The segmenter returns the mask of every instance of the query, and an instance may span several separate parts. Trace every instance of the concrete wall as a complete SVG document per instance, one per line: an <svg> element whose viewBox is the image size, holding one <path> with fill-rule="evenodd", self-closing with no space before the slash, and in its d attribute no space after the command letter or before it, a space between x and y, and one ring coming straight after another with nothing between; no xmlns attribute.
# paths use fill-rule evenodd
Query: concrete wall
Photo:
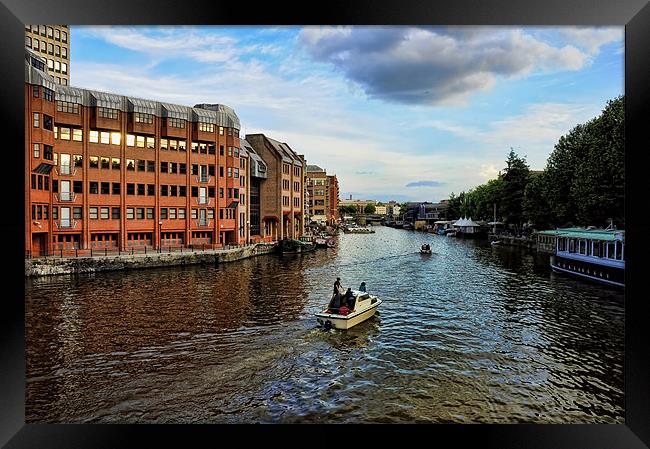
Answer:
<svg viewBox="0 0 650 449"><path fill-rule="evenodd" d="M60 258L41 258L25 260L25 276L41 276L67 274L87 273L103 271L130 270L160 267L199 264L216 264L230 262L260 255L272 253L276 250L276 244L257 244L241 248L226 250L216 250L179 253L156 253L113 256Z"/></svg>

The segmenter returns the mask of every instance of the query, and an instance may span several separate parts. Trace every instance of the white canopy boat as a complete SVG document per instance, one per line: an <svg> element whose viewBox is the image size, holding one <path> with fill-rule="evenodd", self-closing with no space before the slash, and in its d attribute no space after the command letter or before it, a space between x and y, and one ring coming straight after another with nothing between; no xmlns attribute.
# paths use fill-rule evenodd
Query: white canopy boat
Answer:
<svg viewBox="0 0 650 449"><path fill-rule="evenodd" d="M353 291L354 297L356 298L355 309L346 315L341 315L329 312L329 307L321 312L314 314L317 318L318 323L326 328L348 329L366 320L375 314L378 307L383 301L379 298L366 292L357 291Z"/></svg>

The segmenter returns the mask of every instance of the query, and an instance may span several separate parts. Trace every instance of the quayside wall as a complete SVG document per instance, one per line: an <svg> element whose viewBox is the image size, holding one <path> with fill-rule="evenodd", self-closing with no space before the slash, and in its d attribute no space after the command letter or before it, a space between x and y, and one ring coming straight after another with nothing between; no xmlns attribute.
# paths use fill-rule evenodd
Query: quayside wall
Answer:
<svg viewBox="0 0 650 449"><path fill-rule="evenodd" d="M25 259L25 276L30 277L110 271L128 270L189 265L212 265L230 262L275 252L277 244L268 244L261 243L232 249L196 251L192 252L169 252L141 254L129 254L86 257L53 257Z"/></svg>

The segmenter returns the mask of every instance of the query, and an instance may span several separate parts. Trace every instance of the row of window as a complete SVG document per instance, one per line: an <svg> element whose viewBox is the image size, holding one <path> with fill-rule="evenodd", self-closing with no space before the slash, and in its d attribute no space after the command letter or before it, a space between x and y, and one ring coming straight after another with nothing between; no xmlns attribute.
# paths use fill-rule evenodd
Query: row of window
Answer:
<svg viewBox="0 0 650 449"><path fill-rule="evenodd" d="M53 155L54 155L52 146L45 144L43 144L43 158L47 160L53 160ZM33 152L34 158L40 158L41 156L41 144L39 143L34 143L33 146Z"/></svg>
<svg viewBox="0 0 650 449"><path fill-rule="evenodd" d="M34 190L42 190L49 191L49 176L32 174L31 177L31 188Z"/></svg>
<svg viewBox="0 0 650 449"><path fill-rule="evenodd" d="M49 26L41 25L25 25L26 31L30 31L36 35L40 34L42 36L61 41L64 43L67 43L67 32Z"/></svg>
<svg viewBox="0 0 650 449"><path fill-rule="evenodd" d="M26 36L25 39L25 46L32 49L36 52L46 53L57 57L61 57L67 60L67 47L58 45L55 45L51 43L47 43L43 40L39 41L39 39Z"/></svg>
<svg viewBox="0 0 650 449"><path fill-rule="evenodd" d="M120 219L121 211L121 207L109 207L93 206L88 208L89 219ZM126 219L155 219L155 208L143 207L125 208L126 215ZM160 220L186 219L186 208L166 208L160 208ZM200 218L214 219L216 209L212 208L201 209L191 208L191 218L196 219ZM32 205L32 219L48 219L48 205ZM83 207L61 207L62 210L61 217L70 217L70 209L72 209L72 218L79 220L83 219ZM235 209L225 208L220 208L220 219L235 219ZM52 218L56 221L59 217L59 207L55 206L52 209Z"/></svg>
<svg viewBox="0 0 650 449"><path fill-rule="evenodd" d="M282 169L284 174L290 174L290 164L284 163ZM300 176L300 167L294 166L293 171L294 176Z"/></svg>
<svg viewBox="0 0 650 449"><path fill-rule="evenodd" d="M53 124L53 119L50 115L42 114L34 111L33 116L33 128L37 128L41 127L41 116L42 118L42 128L51 131L54 129Z"/></svg>
<svg viewBox="0 0 650 449"><path fill-rule="evenodd" d="M34 98L40 98L40 94L41 90L43 94L42 97L44 99L51 102L54 101L54 91L50 89L40 86L36 85L32 85L33 94Z"/></svg>

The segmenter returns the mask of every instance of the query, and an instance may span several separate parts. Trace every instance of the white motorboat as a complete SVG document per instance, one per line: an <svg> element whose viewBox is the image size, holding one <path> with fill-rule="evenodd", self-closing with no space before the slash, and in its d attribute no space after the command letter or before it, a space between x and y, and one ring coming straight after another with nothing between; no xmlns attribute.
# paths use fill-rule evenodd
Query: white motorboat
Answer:
<svg viewBox="0 0 650 449"><path fill-rule="evenodd" d="M346 315L340 315L336 313L331 313L328 308L315 315L319 324L326 328L348 329L366 320L375 314L378 307L383 301L377 297L366 292L357 291L353 291L354 297L356 298L355 309Z"/></svg>

